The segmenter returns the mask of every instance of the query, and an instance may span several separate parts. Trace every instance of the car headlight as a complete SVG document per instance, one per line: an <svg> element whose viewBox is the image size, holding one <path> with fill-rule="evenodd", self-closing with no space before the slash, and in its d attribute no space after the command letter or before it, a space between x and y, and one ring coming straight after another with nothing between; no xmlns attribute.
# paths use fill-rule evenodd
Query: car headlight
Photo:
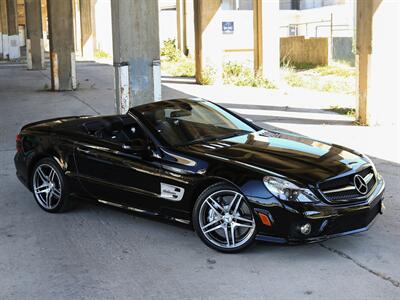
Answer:
<svg viewBox="0 0 400 300"><path fill-rule="evenodd" d="M263 180L264 184L269 191L276 197L281 200L292 201L296 201L304 203L312 203L319 202L319 199L315 196L313 192L306 188L301 188L291 182L281 178L277 177L269 176L265 176Z"/></svg>

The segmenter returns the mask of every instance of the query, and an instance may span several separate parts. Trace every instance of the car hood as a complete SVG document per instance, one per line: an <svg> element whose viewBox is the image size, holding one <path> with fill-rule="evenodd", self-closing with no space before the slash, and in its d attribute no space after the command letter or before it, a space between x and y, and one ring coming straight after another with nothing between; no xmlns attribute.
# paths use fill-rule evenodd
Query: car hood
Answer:
<svg viewBox="0 0 400 300"><path fill-rule="evenodd" d="M354 171L369 163L358 153L344 147L315 140L302 136L275 131L261 131L259 132L235 137L218 141L204 143L190 146L190 150L195 151L204 156L218 160L226 161L242 165L243 167L260 171L264 170L288 177L304 184L313 184L338 175L344 173Z"/></svg>

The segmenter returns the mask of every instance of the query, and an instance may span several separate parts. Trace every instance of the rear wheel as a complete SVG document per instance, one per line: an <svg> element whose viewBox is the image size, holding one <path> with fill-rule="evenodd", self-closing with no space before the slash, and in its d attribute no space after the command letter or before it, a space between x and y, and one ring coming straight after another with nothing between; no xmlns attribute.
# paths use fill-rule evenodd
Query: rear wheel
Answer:
<svg viewBox="0 0 400 300"><path fill-rule="evenodd" d="M34 167L32 175L32 189L34 197L39 206L45 211L55 213L67 210L70 206L71 201L68 196L68 188L63 174L57 163L52 159L46 158L39 161Z"/></svg>
<svg viewBox="0 0 400 300"><path fill-rule="evenodd" d="M249 246L253 243L256 233L256 225L252 211L244 196L233 187L223 183L219 183L209 187L200 195L195 204L193 212L193 222L196 232L205 244L214 249L223 252L237 252L242 250Z"/></svg>

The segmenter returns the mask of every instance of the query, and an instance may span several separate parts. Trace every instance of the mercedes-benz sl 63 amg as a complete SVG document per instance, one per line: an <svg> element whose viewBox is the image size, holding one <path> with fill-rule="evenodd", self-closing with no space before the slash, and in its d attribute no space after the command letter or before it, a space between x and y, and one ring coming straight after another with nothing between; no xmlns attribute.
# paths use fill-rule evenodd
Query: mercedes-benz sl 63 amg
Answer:
<svg viewBox="0 0 400 300"><path fill-rule="evenodd" d="M315 140L299 135L263 129L244 118L214 103L200 99L176 99L147 104L131 108L126 115L98 116L75 116L42 121L26 125L17 136L17 150L15 162L18 177L33 193L35 200L42 209L52 213L65 211L75 199L88 198L102 203L147 214L161 216L192 224L200 239L211 248L225 252L238 252L257 240L284 243L314 242L367 230L383 206L384 181L372 162L367 156L344 147Z"/></svg>

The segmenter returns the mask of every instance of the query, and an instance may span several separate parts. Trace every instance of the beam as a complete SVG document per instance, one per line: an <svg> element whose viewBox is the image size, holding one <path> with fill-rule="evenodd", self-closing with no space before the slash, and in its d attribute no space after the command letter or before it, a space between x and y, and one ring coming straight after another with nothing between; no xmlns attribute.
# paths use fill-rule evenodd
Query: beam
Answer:
<svg viewBox="0 0 400 300"><path fill-rule="evenodd" d="M48 22L50 42L51 79L52 90L59 91L76 89L76 68L74 46L74 32L72 2L71 0L51 0L47 2L48 18Z"/></svg>
<svg viewBox="0 0 400 300"><path fill-rule="evenodd" d="M17 1L15 0L7 0L7 11L8 33L8 56L11 60L20 58L20 47L19 34L17 18Z"/></svg>
<svg viewBox="0 0 400 300"><path fill-rule="evenodd" d="M254 70L256 74L261 74L266 79L276 84L279 82L280 72L280 47L279 24L279 1L263 0L253 0L253 19L254 41Z"/></svg>
<svg viewBox="0 0 400 300"><path fill-rule="evenodd" d="M358 0L356 10L356 64L358 68L357 93L357 116L358 120L361 125L368 125L368 114L367 107L369 74L370 56L372 52L372 20L373 16L372 7L372 0L366 0L360 1Z"/></svg>
<svg viewBox="0 0 400 300"><path fill-rule="evenodd" d="M40 70L45 68L44 54L44 50L42 26L41 0L25 0L26 31L27 31L26 49L27 55L27 68L30 70Z"/></svg>
<svg viewBox="0 0 400 300"><path fill-rule="evenodd" d="M2 41L2 58L4 59L8 59L9 57L9 46L8 31L8 27L7 6L7 0L0 0L0 19L2 31L1 39Z"/></svg>
<svg viewBox="0 0 400 300"><path fill-rule="evenodd" d="M130 107L159 100L161 99L160 49L159 46L159 21L158 0L135 1L127 0L121 0L117 1L111 1L113 41L113 56L115 72L116 102L116 107L117 113L125 113Z"/></svg>

